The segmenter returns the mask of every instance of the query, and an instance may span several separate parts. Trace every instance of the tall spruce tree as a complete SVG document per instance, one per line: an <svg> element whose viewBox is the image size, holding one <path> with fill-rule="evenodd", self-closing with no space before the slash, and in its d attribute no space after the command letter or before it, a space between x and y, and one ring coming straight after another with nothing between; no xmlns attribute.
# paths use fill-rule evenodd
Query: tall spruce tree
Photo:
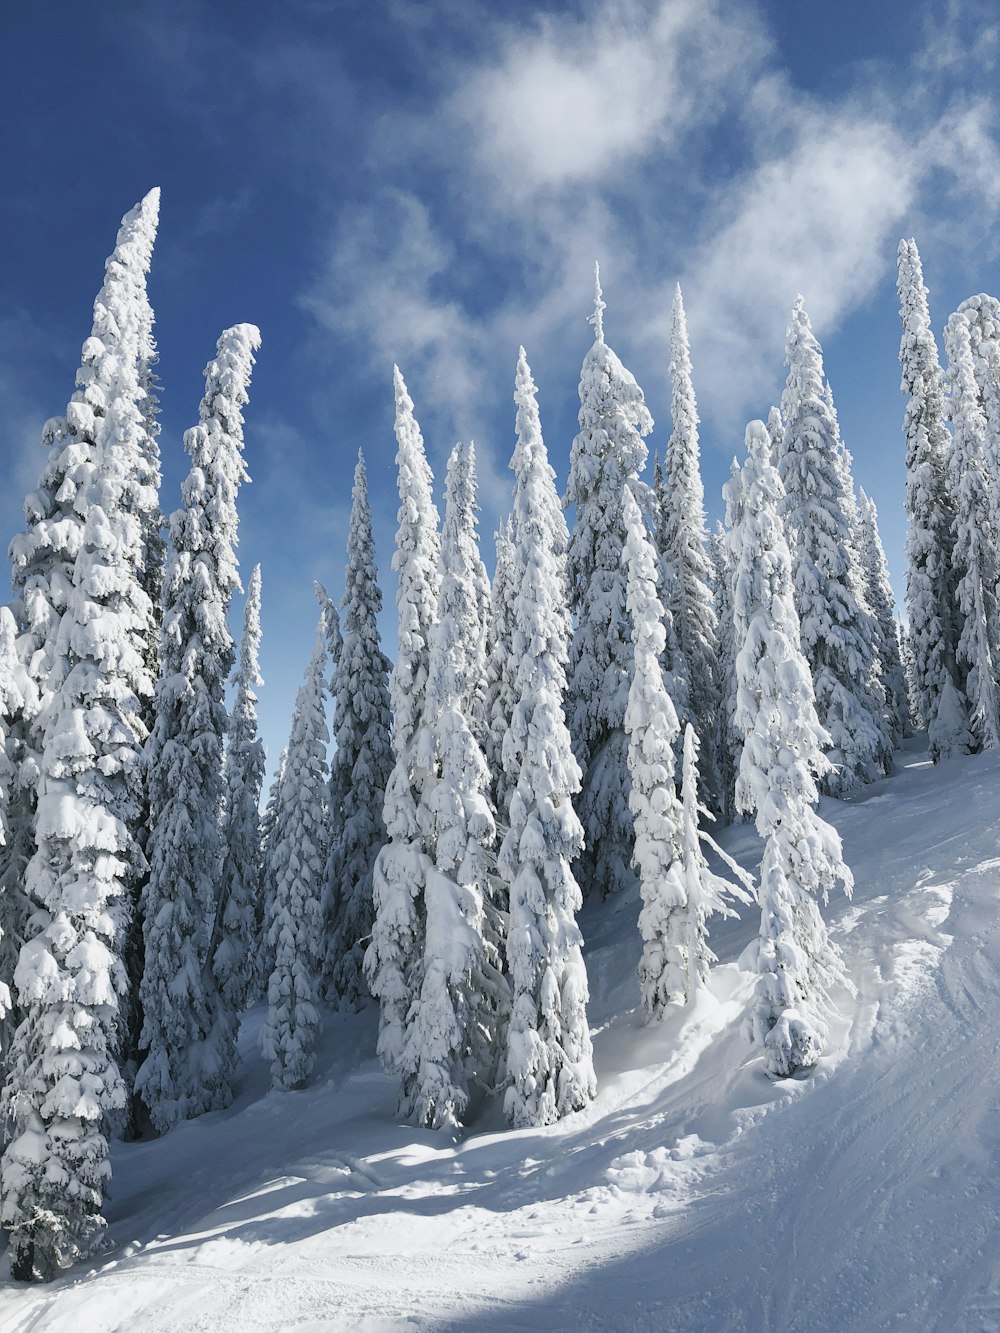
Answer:
<svg viewBox="0 0 1000 1333"><path fill-rule="evenodd" d="M228 721L223 693L236 655L226 619L233 593L239 586L236 555L238 487L248 478L243 457L243 409L260 334L252 324L228 328L219 338L216 357L207 365L199 424L184 433L192 467L182 487L182 506L170 518L171 555L165 579L160 679L156 691L156 719L146 754L150 803L149 880L143 892L145 963L141 991L144 1013L141 1045L146 1055L136 1077L136 1089L159 1133L181 1120L230 1103L237 1020L219 1002L208 951L219 906L222 872L223 750Z"/></svg>
<svg viewBox="0 0 1000 1333"><path fill-rule="evenodd" d="M836 419L827 397L820 346L813 334L801 296L793 307L786 346L787 380L780 407L784 424L778 468L785 492L783 511L791 539L795 594L802 648L812 673L817 715L828 738L830 763L822 778L826 792L838 796L848 795L877 776L879 760L885 749L882 721L870 690L874 625L863 599L860 574L855 563L850 517L853 500L848 493Z"/></svg>
<svg viewBox="0 0 1000 1333"><path fill-rule="evenodd" d="M265 753L258 729L256 688L264 684L259 669L261 589L261 572L259 563L252 571L246 599L236 681L236 693L230 720L224 770L225 803L222 833L224 852L220 889L210 953L215 981L223 1006L233 1014L241 1013L255 996L257 984L257 947L262 891L262 863L259 806L265 768Z"/></svg>
<svg viewBox="0 0 1000 1333"><path fill-rule="evenodd" d="M831 988L844 980L842 961L828 936L815 899L839 881L850 895L853 878L843 860L839 835L817 815L818 779L829 766L824 751L828 741L816 713L811 675L800 644L791 562L783 521L784 495L779 477L770 460L771 443L764 423L755 420L746 428L747 461L725 488L733 565L734 620L739 651L736 659L738 691L736 722L745 737L735 795L739 809L755 816L757 831L765 841L760 880L761 923L758 938L741 956L740 966L758 975L748 1028L751 1041L761 1048L768 1073L783 1078L817 1063L827 1040Z"/></svg>
<svg viewBox="0 0 1000 1333"><path fill-rule="evenodd" d="M332 818L327 880L323 988L328 999L343 1007L359 1008L369 993L363 972L363 960L374 917L372 882L374 862L386 839L382 811L387 783L393 766L388 683L390 664L382 652L377 620L382 605L363 457L360 452L355 471L343 602L342 639L333 679L335 752L331 764L330 790L339 797L339 808Z"/></svg>
<svg viewBox="0 0 1000 1333"><path fill-rule="evenodd" d="M570 599L576 622L570 650L568 717L575 753L585 777L578 806L587 844L578 864L578 876L585 892L616 893L635 881L631 870L633 829L628 803L629 784L624 719L633 665L631 626L626 603L626 579L621 560L625 539L622 505L623 486L636 481L648 459L643 438L654 426L639 386L604 339L603 315L605 307L597 273L593 322L595 337L581 370L579 432L572 445L566 501L575 506L576 519L567 548Z"/></svg>
<svg viewBox="0 0 1000 1333"><path fill-rule="evenodd" d="M672 432L665 452L659 545L667 575L664 590L676 641L677 662L674 670L683 676L689 716L700 738L714 739L720 695L717 667L718 651L717 626L711 586L712 570L708 553L703 487L700 472L697 404L694 392L687 326L681 290L678 284L673 301L670 352ZM712 808L720 810L720 781L715 747L708 743L701 748L701 775L703 796Z"/></svg>
<svg viewBox="0 0 1000 1333"><path fill-rule="evenodd" d="M402 1079L401 1106L407 1114L412 1108L416 1072L412 1028L423 978L424 934L424 880L429 863L420 846L416 810L426 774L418 768L413 745L424 718L430 657L430 640L436 616L440 582L438 516L432 497L432 477L410 397L398 367L394 367L399 506L396 545L392 566L397 575L398 650L390 681L390 701L394 722L393 738L394 764L386 790L383 817L389 841L377 857L373 873L374 923L364 965L370 988L380 1002L378 1052L384 1068Z"/></svg>
<svg viewBox="0 0 1000 1333"><path fill-rule="evenodd" d="M974 375L969 326L963 315L955 313L948 320L945 338L949 362L948 405L953 437L949 466L952 498L955 506L953 559L960 576L957 588L960 630L956 653L958 668L964 673L963 690L969 705L968 727L977 748L991 749L1000 744L1000 719L997 681L998 647L995 638L997 619L997 559L990 515L987 422L980 401Z"/></svg>
<svg viewBox="0 0 1000 1333"><path fill-rule="evenodd" d="M915 241L903 239L899 244L897 282L903 328L899 356L902 369L901 390L907 397L904 427L906 437L907 583L907 611L918 706L927 724L931 756L935 760L968 750L967 702L958 684L956 664L958 628L954 610L957 579L953 563L954 508L948 485L947 465L950 443L946 427L942 375L929 315L928 294Z"/></svg>
<svg viewBox="0 0 1000 1333"><path fill-rule="evenodd" d="M507 990L500 970L499 933L487 865L496 831L488 797L489 775L469 718L481 629L481 602L478 594L475 483L468 451L459 443L450 455L446 484L446 510L441 539L439 613L432 630L424 714L415 745L416 767L425 775L416 817L425 861L423 880L425 928L420 990L413 1027L414 1077L411 1109L416 1123L436 1129L462 1122L476 1080L493 1087L496 1034L506 1014Z"/></svg>
<svg viewBox="0 0 1000 1333"><path fill-rule="evenodd" d="M270 843L267 873L274 878L268 894L273 907L267 944L274 961L267 985L268 1013L260 1038L262 1052L271 1062L272 1088L296 1089L305 1085L312 1073L320 1027L318 1003L318 975L322 957L322 905L328 853L328 773L326 753L329 736L325 716L326 618L321 614L314 650L297 696Z"/></svg>
<svg viewBox="0 0 1000 1333"><path fill-rule="evenodd" d="M106 262L104 283L94 302L92 333L83 346L76 390L64 416L48 420L41 435L48 452L36 489L25 499L25 530L11 542L13 606L19 634L18 651L29 675L24 702L9 726L9 742L15 765L8 808L9 842L0 852L0 885L4 890L10 941L24 941L27 923L24 872L35 849L35 790L43 738L42 711L53 687L52 665L58 655L54 642L67 601L86 516L87 487L94 467L96 435L112 401L130 401L128 477L123 484L121 504L140 523L140 541L129 554L146 595L136 633L146 670L138 684L143 727L151 725L151 687L158 648L158 606L150 600L158 590L161 520L158 503L159 470L155 398L152 392L155 349L146 283L157 228L160 192L154 188L122 220L113 252ZM121 946L131 983L119 1009L123 1074L131 1081L138 1016L134 993L141 967L141 924L135 900L141 877L132 883L126 937ZM143 809L139 809L130 831L143 843ZM9 969L0 979L13 983Z"/></svg>
<svg viewBox="0 0 1000 1333"><path fill-rule="evenodd" d="M77 389L64 418L46 427L51 452L42 487L29 506L29 530L14 548L32 651L27 661L43 688L29 731L36 797L34 847L24 876L31 923L14 974L20 1014L2 1103L10 1134L0 1171L3 1222L11 1234L15 1278L52 1277L56 1268L88 1254L104 1227L101 1208L109 1172L107 1131L126 1105L127 1093L119 1068L127 978L122 958L135 889L146 867L137 830L142 809L143 700L151 693L146 650L152 611L141 578L147 533L139 501L149 426L143 414L141 296L155 228L155 200L149 199L126 218L95 307L94 334L85 342Z"/></svg>
<svg viewBox="0 0 1000 1333"><path fill-rule="evenodd" d="M568 535L542 436L535 389L524 349L520 348L515 387L517 441L511 463L515 476L511 539L513 705L502 748L506 787L510 790L509 821L497 865L509 889L509 922L505 954L513 993L507 1032L505 1114L513 1126L544 1125L584 1106L596 1093L587 1010L588 986L576 916L582 899L571 866L583 843L583 830L571 804L581 780L563 710L571 621L563 593Z"/></svg>
<svg viewBox="0 0 1000 1333"><path fill-rule="evenodd" d="M908 692L902 664L895 615L895 607L885 554L879 531L877 509L873 500L861 489L858 510L859 551L865 578L866 599L875 621L877 632L877 655L882 671L882 684L887 720L894 743L910 734Z"/></svg>
<svg viewBox="0 0 1000 1333"><path fill-rule="evenodd" d="M504 518L496 534L496 562L492 584L486 672L485 710L488 727L484 749L491 778L491 798L499 825L505 828L508 822L511 790L508 785L502 759L503 741L514 709L516 663L513 656L514 601L516 590L513 581L514 558L510 518Z"/></svg>
<svg viewBox="0 0 1000 1333"><path fill-rule="evenodd" d="M687 1004L705 981L714 956L707 945L706 919L712 912L732 913L725 903L728 885L710 871L701 848L698 813L707 813L698 801L697 735L689 722L682 747L683 801L678 798L674 777L678 722L659 663L665 638L663 610L656 588L656 555L636 500L626 488L623 503L627 534L624 558L628 573L628 603L632 619L635 665L625 722L629 735L630 803L635 822L635 862L643 905L638 921L644 944L638 979L646 1019L659 1019L671 1004Z"/></svg>
<svg viewBox="0 0 1000 1333"><path fill-rule="evenodd" d="M720 688L720 702L716 722L715 747L720 778L720 817L724 823L732 822L735 816L735 781L739 766L739 754L742 747L742 739L735 725L736 689L735 659L737 648L733 624L731 561L727 533L720 522L711 540L714 569L714 590L717 631L719 647L718 676ZM738 473L738 464L733 460L733 477Z"/></svg>

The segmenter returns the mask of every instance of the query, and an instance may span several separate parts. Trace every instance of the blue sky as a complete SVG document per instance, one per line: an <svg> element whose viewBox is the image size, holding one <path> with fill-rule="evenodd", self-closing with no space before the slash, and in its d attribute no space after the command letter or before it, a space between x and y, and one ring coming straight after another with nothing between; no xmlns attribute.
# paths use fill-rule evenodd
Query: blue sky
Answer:
<svg viewBox="0 0 1000 1333"><path fill-rule="evenodd" d="M0 16L0 415L0 534L13 535L41 462L40 423L65 407L119 217L154 184L163 187L160 232L150 283L161 356L165 509L174 508L186 463L180 436L196 417L203 368L224 325L251 320L264 336L247 415L247 458L254 482L242 495L241 561L264 565L263 730L273 765L313 638L313 577L340 597L352 467L359 445L368 459L390 653L394 589L389 572L395 521L391 364L402 366L439 480L455 439L475 438L482 474L484 557L492 564L492 533L508 502L514 360L523 341L539 387L544 432L562 485L575 426L577 372L589 342L593 259L601 259L607 339L641 382L657 425L649 449L662 449L669 434L668 331L672 284L684 284L701 416L707 509L719 516L721 486L749 416L765 415L782 390L785 316L801 290L821 341L855 475L877 501L896 588L902 590L902 446L894 254L900 235L918 237L937 331L963 296L997 289L1000 134L994 100L1000 29L992 3L627 0L566 4L370 0L69 5L5 5Z"/></svg>

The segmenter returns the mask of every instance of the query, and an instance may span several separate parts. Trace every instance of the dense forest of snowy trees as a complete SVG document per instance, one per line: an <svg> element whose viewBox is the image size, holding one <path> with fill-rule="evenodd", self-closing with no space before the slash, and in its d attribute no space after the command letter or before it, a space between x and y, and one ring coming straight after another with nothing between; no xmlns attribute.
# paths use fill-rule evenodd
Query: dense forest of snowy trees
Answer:
<svg viewBox="0 0 1000 1333"><path fill-rule="evenodd" d="M297 1089L310 1079L324 1008L379 1005L378 1057L399 1086L399 1113L426 1127L458 1128L492 1095L513 1127L550 1125L596 1095L580 905L633 891L641 946L635 1000L647 1022L692 1002L713 964L709 921L735 898L760 903L760 934L740 962L756 979L748 1034L775 1078L811 1067L823 1052L834 988L847 984L820 909L832 887L853 885L836 832L816 813L820 793L845 798L888 771L899 739L926 724L934 759L1000 745L1000 302L971 296L947 321L941 366L915 241L901 241L898 262L908 521L905 627L897 621L874 503L856 485L819 346L800 296L789 316L782 404L751 425L725 490L726 520L712 536L706 526L693 366L680 287L674 296L669 353L672 431L645 482L652 419L639 384L608 344L599 274L565 497L559 497L525 349L515 363L511 514L499 524L492 585L480 554L475 448L459 443L449 457L442 524L422 434L401 371L394 369L398 523L393 564L398 631L395 663L383 654L377 622L382 605L364 458L357 459L340 609L323 590L316 641L263 812L265 758L256 720L263 580L258 566L247 583L240 651L228 626L240 586L237 495L246 475L243 416L260 335L249 323L225 329L207 369L198 422L183 436L191 467L169 522L162 516L153 316L146 290L160 207L155 189L122 220L66 411L43 426L44 463L11 551L13 598L0 612L0 1029L3 1069L0 1203L17 1279L47 1279L100 1242L111 1138L158 1134L232 1099L240 1014L264 997L261 1043L276 1088ZM721 852L706 830L712 819L753 819L764 846L758 886Z"/></svg>

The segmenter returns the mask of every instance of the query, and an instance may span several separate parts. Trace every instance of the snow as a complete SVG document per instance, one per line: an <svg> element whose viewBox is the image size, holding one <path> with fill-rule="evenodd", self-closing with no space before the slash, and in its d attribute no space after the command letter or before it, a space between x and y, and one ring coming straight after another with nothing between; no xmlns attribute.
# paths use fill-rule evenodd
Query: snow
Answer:
<svg viewBox="0 0 1000 1333"><path fill-rule="evenodd" d="M114 1145L108 1256L42 1287L2 1286L0 1324L6 1331L346 1329L625 1330L995 1328L1000 1319L994 1245L1000 1213L1000 1125L995 1112L1000 1059L993 998L1000 981L1000 929L996 909L1000 838L990 827L1000 761L995 753L930 764L915 740L899 758L900 769L849 803L823 801L820 813L837 825L858 884L853 902L832 900L829 921L859 995L843 996L827 1055L807 1078L770 1082L739 1034L752 986L733 961L757 929L754 909L718 927L712 945L722 960L695 1003L652 1027L641 1024L634 971L639 951L635 895L590 904L583 911L599 1094L589 1108L547 1128L502 1132L499 1106L486 1109L464 1139L403 1126L395 1119L396 1085L376 1064L374 1008L333 1018L320 1046L315 1086L297 1093L267 1091L267 1067L255 1054L260 1008L245 1017L238 1096L231 1108L179 1126L163 1140ZM756 863L760 844L746 826L727 830L719 841L746 866Z"/></svg>

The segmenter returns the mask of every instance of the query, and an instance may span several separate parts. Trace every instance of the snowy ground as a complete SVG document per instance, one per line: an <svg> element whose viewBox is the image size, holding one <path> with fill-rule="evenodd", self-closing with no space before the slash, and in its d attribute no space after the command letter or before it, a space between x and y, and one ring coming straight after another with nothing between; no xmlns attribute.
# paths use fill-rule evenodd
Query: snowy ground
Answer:
<svg viewBox="0 0 1000 1333"><path fill-rule="evenodd" d="M393 1087L373 1059L374 1014L329 1023L316 1084L302 1093L270 1093L255 1042L259 1013L246 1024L244 1088L233 1108L179 1128L158 1142L116 1146L108 1259L45 1288L2 1287L1 1329L102 1330L417 1329L538 1330L1000 1330L1000 913L1000 756L952 761L934 770L915 752L901 757L899 772L854 803L823 806L840 828L857 883L855 900L832 902L827 914L859 992L842 998L843 1017L829 1058L810 1077L774 1085L763 1076L739 1031L750 988L733 961L756 926L751 908L712 939L722 964L694 1012L645 1029L636 1013L637 904L621 902L585 911L599 1097L592 1108L547 1131L504 1132L492 1109L460 1142L396 1124ZM745 864L754 865L758 844L749 829L734 829L723 840Z"/></svg>

